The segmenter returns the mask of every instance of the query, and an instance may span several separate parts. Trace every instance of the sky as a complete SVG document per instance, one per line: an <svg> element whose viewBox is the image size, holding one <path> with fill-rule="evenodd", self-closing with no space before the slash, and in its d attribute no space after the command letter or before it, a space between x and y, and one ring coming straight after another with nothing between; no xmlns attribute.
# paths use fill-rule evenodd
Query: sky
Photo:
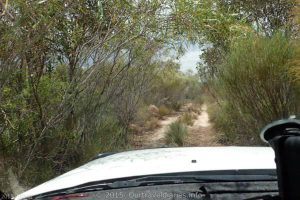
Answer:
<svg viewBox="0 0 300 200"><path fill-rule="evenodd" d="M200 48L194 45L190 45L185 54L179 59L179 62L181 66L181 71L186 72L187 70L191 70L196 73L197 71L196 67L198 62L200 61L199 55L200 55L202 51L201 50Z"/></svg>

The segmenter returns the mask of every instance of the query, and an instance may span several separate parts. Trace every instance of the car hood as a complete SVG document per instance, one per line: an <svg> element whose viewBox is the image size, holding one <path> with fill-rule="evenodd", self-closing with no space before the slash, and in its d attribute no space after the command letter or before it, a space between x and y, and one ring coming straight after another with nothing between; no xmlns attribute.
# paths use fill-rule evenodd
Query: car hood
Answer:
<svg viewBox="0 0 300 200"><path fill-rule="evenodd" d="M43 193L55 190L67 188L90 182L137 176L171 173L191 172L198 171L233 170L269 169L275 169L276 167L274 160L275 156L273 150L268 147L190 147L186 148L167 148L151 149L130 151L118 153L94 160L82 166L53 179L17 196L15 199L18 200L23 199Z"/></svg>

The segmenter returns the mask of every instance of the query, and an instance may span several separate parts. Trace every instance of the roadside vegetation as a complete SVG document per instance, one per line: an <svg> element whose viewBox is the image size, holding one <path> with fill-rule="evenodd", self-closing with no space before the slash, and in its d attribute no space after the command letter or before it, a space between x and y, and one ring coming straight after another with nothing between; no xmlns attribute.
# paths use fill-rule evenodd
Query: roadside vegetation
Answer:
<svg viewBox="0 0 300 200"><path fill-rule="evenodd" d="M72 0L58 1L0 0L0 181L0 188L7 187L7 171L11 170L21 184L30 187L36 185L76 167L89 160L100 152L126 150L131 148L129 139L136 135L159 128L161 120L179 112L187 103L194 102L175 123L171 124L166 134L167 143L183 146L188 128L193 125L202 103L208 104L208 112L222 144L239 145L261 145L258 132L266 123L293 115L300 116L300 73L299 10L295 0L285 0L276 2L272 0L256 1L200 0L194 1L154 0L149 1L119 0ZM176 60L183 54L187 43L204 47L198 66L198 74L180 72L180 66Z"/></svg>
<svg viewBox="0 0 300 200"><path fill-rule="evenodd" d="M298 24L299 16L299 2L286 0L276 4L272 1L258 1L261 3L254 3L251 1L235 2L233 1L229 2L219 1L219 11L225 15L224 11L229 11L227 21L220 26L216 25L219 29L215 28L214 37L207 36L212 46L205 49L201 57L204 61L198 64L198 69L208 101L210 117L217 130L219 139L223 144L236 145L262 145L259 135L260 130L267 124L275 120L286 118L293 116L299 116L300 112L299 63L299 28ZM239 18L238 22L234 22L235 18L229 17L235 13ZM280 10L280 12L275 12L275 10Z"/></svg>
<svg viewBox="0 0 300 200"><path fill-rule="evenodd" d="M225 59L217 85L219 97L222 99L220 112L216 118L215 124L224 132L225 140L232 141L251 141L248 143L259 143L260 139L256 135L269 122L299 114L300 110L299 100L300 90L296 86L294 80L289 72L294 66L293 62L298 59L299 55L296 51L296 47L294 42L286 37L281 33L277 33L268 38L259 36L252 36L241 41L237 41L232 48L232 50Z"/></svg>
<svg viewBox="0 0 300 200"><path fill-rule="evenodd" d="M170 50L164 45L179 36L174 31L166 32L169 24L161 23L171 17L164 13L166 1L141 1L137 3L130 1L93 0L51 1L0 1L0 95L0 168L1 180L5 180L6 172L11 169L21 184L30 187L38 184L67 171L89 160L100 152L125 150L130 148L128 140L133 131L139 132L139 128L153 129L158 126L158 119L177 111L186 100L191 92L199 90L199 77L182 73L179 69L179 64L170 59L161 59ZM176 49L180 45L173 45L172 49ZM156 110L148 110L152 106Z"/></svg>

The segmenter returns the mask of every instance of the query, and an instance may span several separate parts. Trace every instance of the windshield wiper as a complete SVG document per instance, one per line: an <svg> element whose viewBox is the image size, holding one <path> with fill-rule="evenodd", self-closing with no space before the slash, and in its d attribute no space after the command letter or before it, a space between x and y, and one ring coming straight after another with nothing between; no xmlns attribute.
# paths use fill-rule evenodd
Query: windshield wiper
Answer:
<svg viewBox="0 0 300 200"><path fill-rule="evenodd" d="M256 181L277 181L277 176L275 175L271 175L267 174L269 175L162 175L148 176L132 179L126 180L126 182L135 182L156 181L160 181L160 180L164 181L168 180L172 181L173 180L177 180L185 182L189 181L206 182L235 182Z"/></svg>
<svg viewBox="0 0 300 200"><path fill-rule="evenodd" d="M44 193L33 197L30 199L43 199L51 197L62 196L78 193L88 192L99 191L103 190L112 189L106 184L90 184L92 185L84 186L79 186L67 189L58 190Z"/></svg>
<svg viewBox="0 0 300 200"><path fill-rule="evenodd" d="M89 192L105 190L136 187L143 186L163 185L172 184L198 183L208 183L215 182L213 183L222 182L237 182L260 181L277 181L277 177L273 175L161 175L155 176L147 176L130 179L122 180L118 180L110 182L96 182L84 184L74 187L61 190L57 190L55 191L42 194L35 197L37 199L56 196L61 195L65 195L78 193Z"/></svg>
<svg viewBox="0 0 300 200"><path fill-rule="evenodd" d="M153 179L154 177L143 177L145 178L140 178L129 180L120 181L116 181L108 183L91 183L82 185L67 189L54 191L52 192L44 193L33 198L36 199L42 199L44 198L71 194L89 192L97 191L114 189L127 188L142 186L158 185L175 184L185 183L185 181L177 179L177 178L172 179L164 177L156 177ZM196 180L193 181L196 182Z"/></svg>
<svg viewBox="0 0 300 200"><path fill-rule="evenodd" d="M111 183L107 184L107 186L113 189L124 188L143 186L160 185L173 184L196 183L208 183L215 182L213 183L222 182L244 182L257 181L255 182L264 181L277 181L277 176L275 175L161 175L159 176L148 176L137 178L121 181L115 181Z"/></svg>

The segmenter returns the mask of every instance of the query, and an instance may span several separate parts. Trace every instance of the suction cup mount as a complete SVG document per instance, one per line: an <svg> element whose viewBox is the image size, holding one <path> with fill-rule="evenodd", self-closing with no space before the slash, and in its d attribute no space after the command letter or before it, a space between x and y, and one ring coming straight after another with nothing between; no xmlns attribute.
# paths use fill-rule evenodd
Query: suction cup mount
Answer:
<svg viewBox="0 0 300 200"><path fill-rule="evenodd" d="M264 142L269 143L270 141L271 140L278 136L299 135L300 137L300 120L294 119L282 119L284 120L279 120L269 124L261 131L260 137Z"/></svg>

